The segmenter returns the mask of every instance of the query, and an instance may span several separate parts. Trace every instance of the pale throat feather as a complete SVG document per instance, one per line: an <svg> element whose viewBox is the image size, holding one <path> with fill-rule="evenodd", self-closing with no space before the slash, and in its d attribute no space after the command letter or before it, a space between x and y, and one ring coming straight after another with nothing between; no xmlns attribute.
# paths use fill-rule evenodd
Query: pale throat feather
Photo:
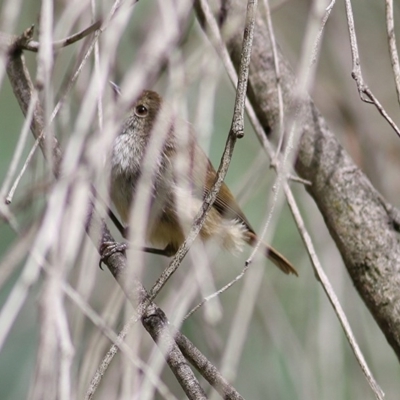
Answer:
<svg viewBox="0 0 400 400"><path fill-rule="evenodd" d="M138 179L140 175L140 166L141 158L139 155L137 143L136 139L131 135L126 133L118 136L115 140L113 150L111 157L111 198L117 209L124 223L127 223L129 219L129 212L136 185Z"/></svg>

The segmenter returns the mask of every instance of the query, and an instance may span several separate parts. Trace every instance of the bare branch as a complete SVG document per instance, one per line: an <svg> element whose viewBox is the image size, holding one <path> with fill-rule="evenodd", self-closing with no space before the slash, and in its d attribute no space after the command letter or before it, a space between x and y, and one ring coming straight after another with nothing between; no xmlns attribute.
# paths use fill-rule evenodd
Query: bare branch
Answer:
<svg viewBox="0 0 400 400"><path fill-rule="evenodd" d="M272 46L274 65L276 75L277 89L279 108L279 123L277 127L277 131L279 136L279 143L277 147L276 154L274 158L276 159L282 148L284 137L285 130L284 121L284 113L283 104L282 91L280 83L280 69L278 61L276 40L272 23L271 12L269 4L269 0L263 0L263 4L267 23L268 31L270 38ZM274 160L272 164L276 164L276 160Z"/></svg>
<svg viewBox="0 0 400 400"><path fill-rule="evenodd" d="M52 44L53 50L57 50L75 43L80 40L89 35L101 27L102 21L100 20L95 22L91 25L83 30L68 37L60 40L54 41ZM18 36L4 33L0 32L0 49L6 49L15 42ZM18 45L19 49L34 52L38 52L39 48L39 42L33 40L29 40ZM33 26L30 28L33 29Z"/></svg>
<svg viewBox="0 0 400 400"><path fill-rule="evenodd" d="M394 27L393 6L393 0L385 0L386 6L386 22L388 38L389 50L392 66L396 88L398 101L400 105L400 67L398 54L397 49L395 31Z"/></svg>
<svg viewBox="0 0 400 400"><path fill-rule="evenodd" d="M184 318L184 320L186 320L206 303L211 300L217 297L227 290L240 280L241 280L250 266L250 264L246 263L243 269L240 274L239 274L233 279L216 292L206 297L198 304L191 310L190 310Z"/></svg>
<svg viewBox="0 0 400 400"><path fill-rule="evenodd" d="M301 235L311 259L316 275L322 286L339 320L351 348L370 386L374 392L377 399L383 400L385 394L377 383L370 370L358 345L348 320L328 278L324 271L315 251L311 238L305 227L304 221L297 206L295 199L287 183L284 188L287 200Z"/></svg>
<svg viewBox="0 0 400 400"><path fill-rule="evenodd" d="M178 331L175 334L175 340L187 359L193 364L202 375L221 395L224 399L237 400L243 400L243 398L221 375L216 367L210 363L204 355L192 344L188 338Z"/></svg>
<svg viewBox="0 0 400 400"><path fill-rule="evenodd" d="M21 44L28 43L33 33L33 28L29 28L22 36L17 38L10 46L10 58L7 64L7 71L14 93L25 116L28 111L34 89L32 82L29 77L29 73L26 67L21 51ZM34 135L35 139L39 140L39 145L42 150L44 155L46 154L45 143L43 135L44 129L43 110L38 101L36 103L31 124L31 130ZM61 161L61 152L58 146L57 138L56 140L54 137L52 145L52 158L54 163L53 170L54 175L57 177L59 173L59 168Z"/></svg>
<svg viewBox="0 0 400 400"><path fill-rule="evenodd" d="M5 194L14 175L24 147L29 132L30 126L33 116L33 112L36 105L37 97L36 91L34 91L32 95L31 101L28 108L26 117L23 128L18 140L17 146L15 151L7 173L2 187L0 191L0 198L3 199ZM5 204L10 204L17 186L26 168L28 161L26 161L22 169L5 200ZM39 143L37 141L37 146Z"/></svg>
<svg viewBox="0 0 400 400"><path fill-rule="evenodd" d="M97 389L101 381L102 377L105 373L114 357L117 353L120 345L124 342L126 336L129 332L134 324L138 322L138 318L135 316L130 318L118 335L118 339L113 341L113 344L107 353L104 357L101 363L97 369L92 379L88 388L85 396L85 400L89 400L93 398L93 396Z"/></svg>
<svg viewBox="0 0 400 400"><path fill-rule="evenodd" d="M345 0L346 8L346 12L347 16L353 62L353 66L351 76L356 82L360 97L362 101L375 105L375 106L379 112L390 125L394 130L400 138L400 130L392 119L365 83L362 75L360 58L359 55L355 28L354 24L354 20L351 3L351 0Z"/></svg>

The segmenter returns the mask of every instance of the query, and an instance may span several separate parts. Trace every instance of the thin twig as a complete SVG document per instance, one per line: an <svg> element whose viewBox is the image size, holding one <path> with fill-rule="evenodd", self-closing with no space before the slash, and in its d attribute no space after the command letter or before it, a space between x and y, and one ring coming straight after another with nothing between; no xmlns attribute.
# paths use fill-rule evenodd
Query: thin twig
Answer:
<svg viewBox="0 0 400 400"><path fill-rule="evenodd" d="M103 107L102 100L103 98L102 93L103 89L100 89L100 91L97 102L98 117L99 129L102 130L103 128ZM99 43L100 42L96 41L94 52L95 66L95 73L99 78L99 82L100 80L100 62ZM95 1L91 0L91 10L93 18L94 18L96 10L95 5Z"/></svg>
<svg viewBox="0 0 400 400"><path fill-rule="evenodd" d="M260 240L255 247L247 262L251 262L268 230L273 222L273 214L279 214L283 206L281 190L283 184L287 182L288 171L294 160L300 136L300 128L302 124L304 106L308 91L311 87L315 75L316 67L315 59L320 47L320 42L322 37L323 29L329 16L334 1L325 9L323 1L314 0L312 3L307 25L302 44L301 56L296 77L297 83L293 89L293 102L294 108L288 119L288 136L287 143L281 160L276 152L273 161L277 174L276 182L273 187L273 192L268 209L270 210L266 221L260 235ZM277 49L275 45L274 57L278 55ZM279 64L279 59L274 62Z"/></svg>
<svg viewBox="0 0 400 400"><path fill-rule="evenodd" d="M319 32L315 40L314 48L313 50L313 54L311 58L311 65L315 64L317 61L322 38L325 27L326 24L329 18L331 12L336 2L336 0L331 0L331 2L326 8L320 26Z"/></svg>
<svg viewBox="0 0 400 400"><path fill-rule="evenodd" d="M76 42L89 35L96 30L100 28L102 21L100 20L95 22L91 25L83 30L68 37L57 41L53 41L52 45L53 51L67 46ZM0 32L0 48L5 48L12 44L18 36L4 33ZM20 49L29 51L34 52L38 52L39 48L39 42L32 40L19 46Z"/></svg>
<svg viewBox="0 0 400 400"><path fill-rule="evenodd" d="M287 177L287 180L290 181L294 182L299 183L305 186L310 186L313 184L308 180L304 179L296 175L292 175L290 173Z"/></svg>
<svg viewBox="0 0 400 400"><path fill-rule="evenodd" d="M289 186L285 183L284 190L289 206L310 258L316 275L324 290L337 316L356 359L377 399L383 400L384 396L384 393L373 376L370 370L358 345L348 320L328 278L324 271L315 251L311 238L305 227L305 225L299 209Z"/></svg>
<svg viewBox="0 0 400 400"><path fill-rule="evenodd" d="M154 299L171 276L178 268L193 242L202 228L206 218L214 203L221 187L229 167L235 144L237 139L243 137L244 133L244 110L245 104L251 52L254 30L257 1L249 1L247 7L247 12L243 40L240 66L233 117L231 127L218 171L217 170L216 180L209 193L204 200L202 208L196 216L194 223L187 237L184 242L179 248L176 254L170 264L162 273L150 291L150 298Z"/></svg>
<svg viewBox="0 0 400 400"><path fill-rule="evenodd" d="M209 383L212 386L219 392L223 399L230 400L244 400L243 398L227 380L221 375L216 367L208 361L208 360L190 341L187 337L177 330L175 333L175 340L179 347L185 355L185 356L196 368Z"/></svg>
<svg viewBox="0 0 400 400"><path fill-rule="evenodd" d="M16 189L20 181L27 169L34 155L37 148L45 138L45 130L43 130L37 138L28 155L23 166L6 198L6 202L7 204L11 203L13 197ZM49 119L49 124L53 121L61 107L65 99L72 88L88 58L91 52L94 48L92 45L87 51L77 70L71 79L65 91L56 105ZM64 47L77 41L87 36L94 31L100 29L102 21L97 21L87 28L80 32L62 40L53 43L53 49ZM19 48L37 52L39 48L39 42L34 42L32 39L18 44ZM5 43L10 47L9 41L13 39L15 41L17 37L0 33L0 46ZM97 43L98 34L92 43L93 44ZM31 32L31 37L33 33L33 26L30 28ZM113 14L111 13L109 18L111 18ZM117 8L119 7L115 7L114 12Z"/></svg>
<svg viewBox="0 0 400 400"><path fill-rule="evenodd" d="M99 37L107 25L106 22L102 27L100 23L100 25L96 31L94 36L89 46L80 63L75 72L69 81L64 93L62 95L58 101L52 113L50 121L52 121L58 113L65 100L75 83L79 75L90 56ZM120 1L116 1L106 21L109 21L117 10Z"/></svg>
<svg viewBox="0 0 400 400"><path fill-rule="evenodd" d="M16 190L20 182L30 163L34 155L37 148L40 144L41 140L43 139L44 133L46 131L42 131L38 138L35 141L35 142L27 156L25 161L11 188L5 200L6 204L11 204L12 201Z"/></svg>
<svg viewBox="0 0 400 400"><path fill-rule="evenodd" d="M227 290L240 280L241 280L247 271L247 270L250 266L249 264L245 264L245 265L240 274L239 274L227 284L217 291L209 295L204 298L191 310L186 315L183 320L187 320L190 316L203 306L204 304L218 296Z"/></svg>
<svg viewBox="0 0 400 400"><path fill-rule="evenodd" d="M17 28L19 32L19 28L16 27L18 23L18 19L21 15L21 10L24 4L23 0L17 0L13 1L1 1L0 24L2 32L14 32ZM3 68L0 68L0 85L2 85L3 81L6 71L4 67L7 61L8 55L8 43L13 43L13 40L7 42L3 47L0 39L0 64Z"/></svg>
<svg viewBox="0 0 400 400"><path fill-rule="evenodd" d="M367 97L370 101L365 101L368 103L373 103L376 107L378 111L383 117L395 131L400 138L400 131L396 124L385 110L381 104L371 91L368 86L363 85L361 90Z"/></svg>
<svg viewBox="0 0 400 400"><path fill-rule="evenodd" d="M28 108L27 113L21 133L19 137L18 142L11 161L10 166L7 172L2 188L0 192L0 199L3 199L4 195L7 190L13 176L14 176L17 166L22 154L24 146L26 142L30 127L33 116L33 113L36 106L36 102L38 99L36 90L32 95L31 101ZM22 175L21 172L18 176L5 200L5 204L10 204L16 187ZM22 171L24 170L26 163L25 161Z"/></svg>
<svg viewBox="0 0 400 400"><path fill-rule="evenodd" d="M398 101L400 105L400 70L399 59L397 49L395 31L394 27L393 4L393 0L385 0L386 6L386 21L388 40L390 57L393 71L396 88Z"/></svg>
<svg viewBox="0 0 400 400"><path fill-rule="evenodd" d="M41 5L39 24L39 48L37 56L37 65L35 86L41 93L41 97L42 113L44 129L43 140L45 152L45 156L50 167L50 171L53 171L56 161L53 160L51 149L52 138L54 135L50 123L50 115L53 104L53 88L51 78L54 62L54 52L52 48L53 28L53 21L54 15L53 2L50 0L42 0Z"/></svg>
<svg viewBox="0 0 400 400"><path fill-rule="evenodd" d="M37 224L33 224L29 229L25 231L20 235L19 239L7 252L2 259L0 263L0 290L16 270L20 262L24 259L28 252L31 246L37 231ZM18 235L19 231L15 224L9 224ZM0 218L4 217L3 216L0 208ZM7 217L8 221L10 219L8 215Z"/></svg>
<svg viewBox="0 0 400 400"><path fill-rule="evenodd" d="M281 151L283 143L284 137L285 128L284 123L284 113L282 92L280 70L278 59L278 55L275 36L271 16L271 11L269 5L269 0L263 0L263 2L267 24L269 34L272 47L273 58L276 77L277 87L278 104L279 110L279 121L277 130L279 139L279 142L276 150L276 154L272 162L275 166L277 159L278 155Z"/></svg>
<svg viewBox="0 0 400 400"><path fill-rule="evenodd" d="M124 341L126 336L129 332L132 327L138 320L137 316L135 316L130 318L118 335L117 340L113 340L113 343L111 347L103 358L101 363L98 367L92 379L91 380L85 396L85 400L90 400L93 396L97 389L101 381L102 377L105 373L114 357L117 353L121 345Z"/></svg>
<svg viewBox="0 0 400 400"><path fill-rule="evenodd" d="M392 119L379 102L365 83L362 75L360 58L358 48L353 14L352 9L351 0L345 0L346 10L350 40L351 50L353 63L351 76L356 82L360 97L361 100L367 103L374 104L378 111L394 130L400 138L400 130Z"/></svg>

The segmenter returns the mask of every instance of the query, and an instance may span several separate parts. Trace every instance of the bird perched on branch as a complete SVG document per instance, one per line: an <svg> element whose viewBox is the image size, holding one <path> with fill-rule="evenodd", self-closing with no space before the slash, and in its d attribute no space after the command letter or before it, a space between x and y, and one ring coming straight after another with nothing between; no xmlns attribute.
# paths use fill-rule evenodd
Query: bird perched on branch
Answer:
<svg viewBox="0 0 400 400"><path fill-rule="evenodd" d="M160 95L153 91L145 90L133 105L131 111L113 145L111 160L111 198L123 222L128 224L130 208L137 194L139 179L147 179L152 188L148 204L148 221L145 231L145 239L161 249L150 249L151 252L168 256L174 255L184 240L203 202L216 180L216 172L207 156L198 144L193 127L187 122L172 115L171 111L165 105ZM206 218L199 235L202 240L216 239L225 248L234 253L242 251L244 243L255 246L258 241L257 236L226 184L222 182L222 186L212 207ZM261 251L280 269L287 274L297 274L296 270L286 258L273 248L261 242Z"/></svg>

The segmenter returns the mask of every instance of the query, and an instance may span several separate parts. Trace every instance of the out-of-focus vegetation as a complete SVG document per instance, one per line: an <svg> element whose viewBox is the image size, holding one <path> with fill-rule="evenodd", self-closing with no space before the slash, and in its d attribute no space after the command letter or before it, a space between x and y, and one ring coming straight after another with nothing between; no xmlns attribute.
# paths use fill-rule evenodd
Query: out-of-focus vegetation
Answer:
<svg viewBox="0 0 400 400"><path fill-rule="evenodd" d="M278 217L273 242L296 266L300 274L299 278L286 277L268 265L247 334L234 385L246 399L374 399L329 303L314 275L300 238L288 209L284 207ZM400 166L400 140L373 107L361 102L351 75L351 58L344 6L341 2L335 6L325 31L316 79L312 95L318 107L343 145L384 196L395 205L400 206L400 181L397 176ZM399 364L391 348L353 287L341 259L317 209L300 184L294 184L297 197L325 269L345 310L360 346L373 373L389 399L396 399L400 391ZM27 397L37 358L39 329L38 301L42 287L42 278L33 285L0 354L0 393L3 400L19 400ZM383 3L370 0L353 3L364 78L391 116L399 123L398 107L388 52ZM227 180L257 231L268 216L267 204L274 176L266 157L256 167L255 162L263 152L247 121L245 138L238 142ZM239 283L220 296L223 313L221 320L214 326L205 321L202 310L183 325L183 332L219 366L243 286ZM94 350L92 362L82 359L97 330L90 321L76 322L81 312L70 300L65 300L75 352L72 376L80 399L109 342L100 336L96 339L104 348ZM158 1L149 2L141 1L135 7L131 21L123 35L110 79L119 80L134 61L138 50L149 29L160 19ZM310 2L302 0L290 0L273 11L273 21L279 46L295 68L298 60ZM39 216L46 202L46 190L36 190L27 198L27 193L48 180L49 176L39 151L17 190L11 209L22 228ZM23 123L23 117L5 76L0 88L0 185L5 176ZM218 165L231 121L235 93L221 65L212 124L211 144L204 143L214 164ZM88 285L93 287L88 302L101 314L118 288L108 271L101 271L95 262L90 265L77 264L68 273L68 279L73 286L84 268L95 270ZM73 129L80 98L92 69L86 67L68 104L69 111L61 114L56 125L62 145L68 141L68 125ZM216 287L222 286L239 272L249 251L239 258L218 251L213 270ZM191 57L200 47L204 57L215 61L217 55L201 30L193 14L193 22L183 46L183 57ZM189 257L158 298L158 304L168 313L173 314L175 305L173 294L192 271ZM53 74L54 87L60 87L66 72L75 59L76 44L58 53ZM200 73L187 87L188 117L200 131L206 125L195 118L202 78ZM23 2L14 34L37 22L40 10L40 2ZM167 263L163 258L148 256L149 264L142 277L149 288ZM0 225L0 256L4 256L17 237L8 224L3 221ZM109 398L107 388L121 371L121 362L115 361L108 372L96 399ZM0 290L0 306L4 305L24 266L23 261ZM128 339L128 343L135 343L136 335L143 335L140 354L146 361L154 345L139 326ZM183 396L171 372L165 371L163 379L179 398ZM116 315L113 327L117 332L122 326L124 306L113 311ZM167 87L170 76L166 71L154 86L161 92ZM58 1L55 5L54 26L62 14L67 2ZM36 70L35 54L26 55L33 78ZM96 253L90 241L83 246L82 254ZM23 154L28 154L33 142L30 135ZM395 16L400 26L400 9L395 3ZM102 9L107 10L112 2L103 0ZM90 12L79 21L90 23ZM88 361L90 372L79 369ZM124 310L128 316L133 312L127 305ZM1 0L0 10L7 1Z"/></svg>

